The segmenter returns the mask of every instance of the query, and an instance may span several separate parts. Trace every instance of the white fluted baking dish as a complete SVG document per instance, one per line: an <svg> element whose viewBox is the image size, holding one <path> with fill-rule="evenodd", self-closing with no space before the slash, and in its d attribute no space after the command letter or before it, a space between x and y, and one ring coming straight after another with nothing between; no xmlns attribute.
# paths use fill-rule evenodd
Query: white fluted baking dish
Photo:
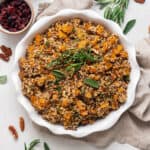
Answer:
<svg viewBox="0 0 150 150"><path fill-rule="evenodd" d="M134 101L136 88L138 81L140 77L140 70L136 60L136 54L134 46L130 44L126 37L123 35L122 31L119 26L115 23L111 21L105 19L95 12L91 10L76 10L66 9L57 13L56 15L44 17L42 18L33 25L30 30L26 35L19 43L16 48L15 55L15 62L12 77L17 93L17 98L19 102L25 109L28 113L33 122L34 122L39 125L47 128L52 132L55 134L62 135L70 135L74 137L83 137L95 132L102 131L106 130L112 127L118 120L124 112L128 110L133 103ZM60 125L52 124L43 119L35 110L30 103L30 102L22 93L21 86L21 82L18 75L19 69L18 62L19 58L25 55L26 49L29 44L37 33L40 33L45 31L50 25L51 24L61 19L61 20L65 20L71 18L73 18L76 17L80 18L84 20L88 20L93 22L102 24L104 26L113 33L117 34L120 38L120 40L123 45L127 51L129 56L129 61L131 66L130 81L127 92L127 98L126 103L121 106L118 110L112 112L107 116L103 119L97 120L94 124L78 127L76 131L68 130L64 129L64 127Z"/></svg>

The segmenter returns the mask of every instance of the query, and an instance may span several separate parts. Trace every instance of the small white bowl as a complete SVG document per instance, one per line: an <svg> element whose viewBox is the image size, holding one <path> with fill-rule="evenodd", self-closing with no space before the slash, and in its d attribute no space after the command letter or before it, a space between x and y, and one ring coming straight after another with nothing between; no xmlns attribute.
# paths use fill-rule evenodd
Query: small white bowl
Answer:
<svg viewBox="0 0 150 150"><path fill-rule="evenodd" d="M0 25L0 31L2 31L4 33L12 35L17 35L22 33L26 31L30 26L33 22L34 18L34 9L31 1L29 0L24 0L28 5L31 11L31 17L28 23L25 27L26 28L24 28L21 30L14 32L12 32L2 27L2 25ZM5 0L0 0L0 3L4 1Z"/></svg>
<svg viewBox="0 0 150 150"><path fill-rule="evenodd" d="M106 130L112 127L118 120L123 113L130 108L134 101L136 88L138 81L140 77L140 70L136 60L136 54L134 46L128 42L127 38L123 35L122 31L119 26L115 23L111 21L105 19L95 12L91 10L77 10L67 9L59 12L55 15L41 18L40 20L35 23L27 34L16 47L15 60L13 76L12 76L17 93L18 97L17 98L19 102L25 109L28 113L33 122L34 122L39 125L47 128L52 132L55 134L62 135L70 135L77 138L86 136L95 132L102 131ZM126 103L121 106L118 110L112 112L107 116L103 119L101 119L97 120L94 124L83 126L81 126L74 131L72 130L66 130L63 126L59 125L52 124L43 119L35 110L30 103L28 99L24 96L23 95L21 89L21 82L18 76L19 69L18 62L19 58L25 55L26 51L26 49L29 44L33 39L35 35L35 34L43 32L53 23L61 19L61 20L65 20L71 18L73 18L76 17L80 18L84 20L88 20L93 22L102 24L103 25L109 30L113 33L117 34L120 38L121 43L122 43L127 51L129 56L129 60L131 67L130 84L129 82L127 93L127 98Z"/></svg>

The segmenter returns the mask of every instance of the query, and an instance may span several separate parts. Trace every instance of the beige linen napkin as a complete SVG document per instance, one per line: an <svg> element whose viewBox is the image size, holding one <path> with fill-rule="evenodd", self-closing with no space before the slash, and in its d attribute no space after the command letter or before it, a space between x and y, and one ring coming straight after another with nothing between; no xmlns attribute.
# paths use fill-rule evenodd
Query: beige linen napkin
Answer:
<svg viewBox="0 0 150 150"><path fill-rule="evenodd" d="M103 147L109 145L111 142L116 141L122 143L127 143L144 150L150 150L150 57L149 59L150 53L150 39L148 38L147 38L137 45L137 57L139 64L141 68L141 78L138 85L136 95L135 102L128 112L124 113L122 117L120 119L117 124L110 129L106 131L93 134L85 138L82 139L89 142L90 142L99 147ZM60 10L65 8L84 9L90 8L92 5L93 0L56 0L37 17L39 19L43 16L52 15L59 11Z"/></svg>
<svg viewBox="0 0 150 150"><path fill-rule="evenodd" d="M91 7L93 3L93 0L54 0L53 3L40 14L38 14L40 15L36 18L39 19L43 16L49 16L54 14L60 10L63 9L67 8L78 9L86 9Z"/></svg>
<svg viewBox="0 0 150 150"><path fill-rule="evenodd" d="M132 145L143 150L150 150L150 57L149 59L150 53L150 38L148 38L141 41L141 42L136 45L137 53L137 59L139 64L141 68L141 77L137 88L135 101L133 106L125 113L121 117L117 124L110 129L106 131L98 133L96 133L87 137L86 140L90 142L95 144L96 146L100 147L109 145L111 142L116 141L120 143L127 143Z"/></svg>

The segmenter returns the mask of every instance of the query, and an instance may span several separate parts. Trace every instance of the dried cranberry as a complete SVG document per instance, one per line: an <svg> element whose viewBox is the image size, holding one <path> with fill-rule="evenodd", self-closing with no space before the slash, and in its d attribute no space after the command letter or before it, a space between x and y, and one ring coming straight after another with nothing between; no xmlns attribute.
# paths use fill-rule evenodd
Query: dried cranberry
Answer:
<svg viewBox="0 0 150 150"><path fill-rule="evenodd" d="M31 10L27 3L23 0L6 0L0 4L0 23L3 27L4 28L12 32L15 32L21 30L27 25L31 18Z"/></svg>

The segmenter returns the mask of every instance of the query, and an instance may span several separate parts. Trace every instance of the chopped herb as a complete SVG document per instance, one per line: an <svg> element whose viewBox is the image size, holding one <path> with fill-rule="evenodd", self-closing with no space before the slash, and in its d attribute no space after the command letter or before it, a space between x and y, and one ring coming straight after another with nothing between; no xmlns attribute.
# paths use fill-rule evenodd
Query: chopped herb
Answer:
<svg viewBox="0 0 150 150"><path fill-rule="evenodd" d="M123 31L124 34L126 34L132 29L136 22L136 20L134 19L129 21L128 22L125 27Z"/></svg>
<svg viewBox="0 0 150 150"><path fill-rule="evenodd" d="M4 76L0 76L0 84L5 84L7 81L7 76L5 74Z"/></svg>
<svg viewBox="0 0 150 150"><path fill-rule="evenodd" d="M56 60L52 60L47 66L47 68L57 65L61 64L61 63L57 58Z"/></svg>
<svg viewBox="0 0 150 150"><path fill-rule="evenodd" d="M82 65L82 63L75 63L77 64L72 64L67 67L66 68L67 71L69 71L73 69L74 69L74 72L77 72L79 69L80 71L80 69Z"/></svg>
<svg viewBox="0 0 150 150"><path fill-rule="evenodd" d="M74 34L76 31L76 29L74 27L72 31Z"/></svg>
<svg viewBox="0 0 150 150"><path fill-rule="evenodd" d="M50 42L48 40L45 42L45 46L48 47L50 46Z"/></svg>
<svg viewBox="0 0 150 150"><path fill-rule="evenodd" d="M58 91L59 95L63 94L62 93L62 87L60 86L58 86L54 89ZM55 84L56 84L56 83L55 82Z"/></svg>
<svg viewBox="0 0 150 150"><path fill-rule="evenodd" d="M84 50L86 49L81 49L77 50L71 49L73 50L67 50L61 54L62 55L58 57L58 58L50 62L47 67L49 68L50 67L57 69L64 68L65 66L65 70L70 72L71 74L71 76L79 70L80 70L81 67L88 62L93 63L99 60L96 56L93 55L90 49ZM61 79L64 79L64 74L58 70L53 70L53 73L57 79L57 81Z"/></svg>
<svg viewBox="0 0 150 150"><path fill-rule="evenodd" d="M43 145L44 145L44 150L50 150L50 149L47 143L45 141Z"/></svg>
<svg viewBox="0 0 150 150"><path fill-rule="evenodd" d="M71 50L72 49L68 50L65 51L65 53L64 51L60 57L61 60L64 61L62 60L66 60L70 59L73 53L73 49Z"/></svg>
<svg viewBox="0 0 150 150"><path fill-rule="evenodd" d="M81 50L76 50L76 52L73 51L75 50L67 50L63 53L62 54L61 56L54 60L50 63L49 62L48 67L59 65L74 63L83 63L83 64L87 62L88 60L88 62L92 62L93 63L97 61L96 57L93 56L95 55L92 55L90 50L79 49Z"/></svg>
<svg viewBox="0 0 150 150"><path fill-rule="evenodd" d="M61 91L61 87L59 86L58 85L55 89L60 92Z"/></svg>
<svg viewBox="0 0 150 150"><path fill-rule="evenodd" d="M81 93L83 96L85 92L85 88L83 86L81 89Z"/></svg>
<svg viewBox="0 0 150 150"><path fill-rule="evenodd" d="M76 62L80 63L84 63L88 61L93 62L97 61L96 60L92 54L91 53L90 49L86 51L83 49L81 49L81 50L75 53L72 57L73 61Z"/></svg>
<svg viewBox="0 0 150 150"><path fill-rule="evenodd" d="M55 77L56 77L57 81L59 81L65 78L64 72L63 74L61 71L57 70L53 70L52 72Z"/></svg>
<svg viewBox="0 0 150 150"><path fill-rule="evenodd" d="M99 83L96 81L92 79L88 78L87 77L84 81L84 83L94 88L99 88Z"/></svg>
<svg viewBox="0 0 150 150"><path fill-rule="evenodd" d="M130 81L130 76L129 75L125 75L124 77L123 75L123 81L128 82Z"/></svg>

